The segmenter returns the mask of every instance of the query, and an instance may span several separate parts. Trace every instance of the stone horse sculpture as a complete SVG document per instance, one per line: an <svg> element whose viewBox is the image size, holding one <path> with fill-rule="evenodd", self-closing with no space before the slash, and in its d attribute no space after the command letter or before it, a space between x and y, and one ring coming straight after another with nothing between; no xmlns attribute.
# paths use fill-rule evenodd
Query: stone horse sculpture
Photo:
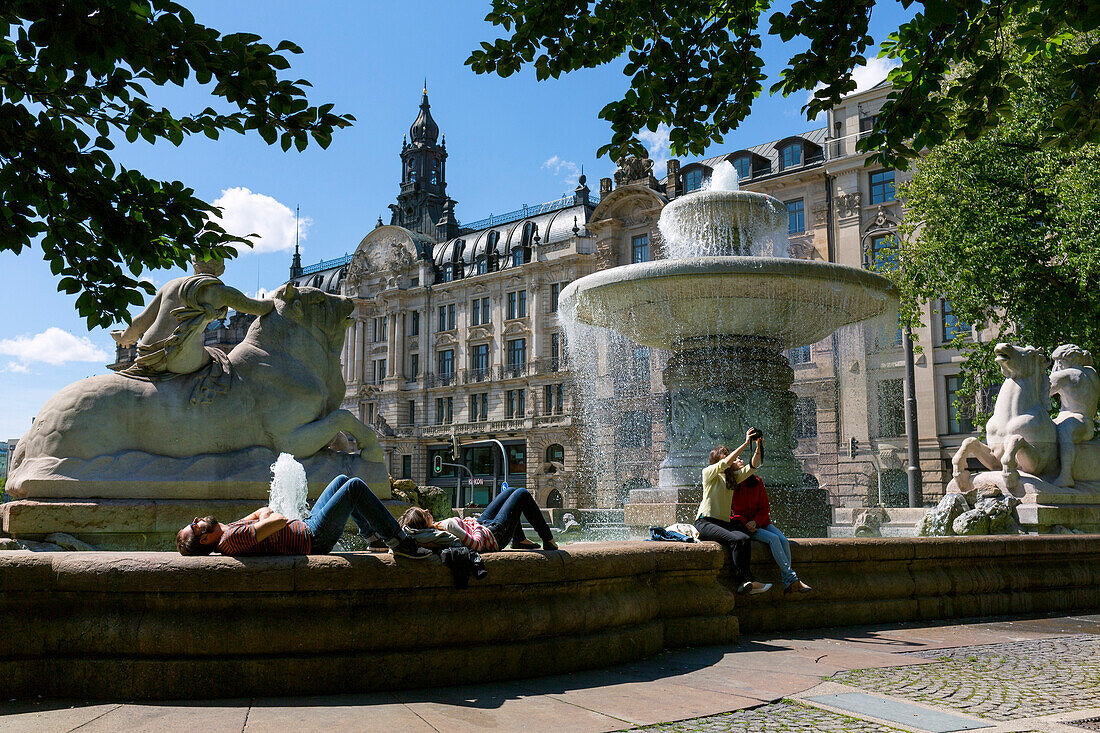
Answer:
<svg viewBox="0 0 1100 733"><path fill-rule="evenodd" d="M974 456L989 469L1001 471L1007 489L1017 489L1021 470L1038 477L1058 467L1058 438L1055 425L1050 416L1050 384L1047 371L1048 359L1040 349L1000 343L994 349L996 361L1005 379L998 393L993 414L986 425L986 444L973 437L965 439L953 458L953 475L958 488L965 492L973 488L970 472L966 468L968 458Z"/></svg>
<svg viewBox="0 0 1100 733"><path fill-rule="evenodd" d="M193 404L191 399L198 374L180 374L167 379L143 379L121 374L98 375L76 382L57 393L47 402L14 452L6 491L13 496L128 496L121 488L114 493L90 493L79 484L127 483L128 491L140 494L144 482L186 484L190 479L223 493L233 492L232 481L263 491L272 459L283 451L304 460L329 454L325 470L373 475L372 483L385 477L380 446L374 431L340 406L346 393L339 358L353 305L350 299L288 284L274 296L274 310L254 321L244 340L228 353L230 386L208 404ZM343 431L352 435L362 449L358 456L323 450Z"/></svg>

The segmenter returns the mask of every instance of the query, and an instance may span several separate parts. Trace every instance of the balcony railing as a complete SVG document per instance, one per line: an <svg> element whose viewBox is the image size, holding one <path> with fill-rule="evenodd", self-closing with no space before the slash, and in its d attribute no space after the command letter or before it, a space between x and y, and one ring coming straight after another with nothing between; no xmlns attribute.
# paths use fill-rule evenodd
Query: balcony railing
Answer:
<svg viewBox="0 0 1100 733"><path fill-rule="evenodd" d="M558 372L567 371L568 367L564 358L558 357L548 357L535 360L532 364L534 373L539 375L556 373Z"/></svg>
<svg viewBox="0 0 1100 733"><path fill-rule="evenodd" d="M430 388L435 387L443 387L453 385L458 381L455 372L446 372L444 373L432 373L425 375L425 385Z"/></svg>
<svg viewBox="0 0 1100 733"><path fill-rule="evenodd" d="M470 232L520 220L533 216L585 203L583 198L575 194L568 194L556 200L531 206L524 206L520 209L499 215L494 215L464 224L460 224L460 229L463 234ZM589 194L586 201L593 206L598 205L600 201L600 196Z"/></svg>
<svg viewBox="0 0 1100 733"><path fill-rule="evenodd" d="M462 370L460 377L463 384L468 384L486 382L492 381L492 370L488 367L483 368Z"/></svg>
<svg viewBox="0 0 1100 733"><path fill-rule="evenodd" d="M526 361L521 363L508 364L497 367L497 379L512 379L526 377L530 372L531 368L531 364Z"/></svg>

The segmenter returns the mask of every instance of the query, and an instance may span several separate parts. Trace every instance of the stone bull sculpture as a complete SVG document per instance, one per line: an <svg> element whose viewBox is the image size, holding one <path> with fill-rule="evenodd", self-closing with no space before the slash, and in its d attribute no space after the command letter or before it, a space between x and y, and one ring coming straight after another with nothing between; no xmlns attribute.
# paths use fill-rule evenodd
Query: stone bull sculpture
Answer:
<svg viewBox="0 0 1100 733"><path fill-rule="evenodd" d="M126 496L138 493L143 482L204 484L208 496L233 495L233 487L208 493L218 482L251 486L253 493L264 488L271 460L283 451L304 460L323 459L317 470L365 474L372 485L385 476L381 449L374 432L348 411L339 408L346 392L339 359L352 307L350 299L288 284L274 296L274 310L254 321L244 340L228 353L229 386L207 404L195 405L192 396L199 374L184 374L165 379L142 379L120 374L96 375L68 386L49 399L13 454L6 491L16 498L43 496ZM324 449L343 431L353 436L362 449L358 457ZM80 484L129 487L117 491L81 488Z"/></svg>

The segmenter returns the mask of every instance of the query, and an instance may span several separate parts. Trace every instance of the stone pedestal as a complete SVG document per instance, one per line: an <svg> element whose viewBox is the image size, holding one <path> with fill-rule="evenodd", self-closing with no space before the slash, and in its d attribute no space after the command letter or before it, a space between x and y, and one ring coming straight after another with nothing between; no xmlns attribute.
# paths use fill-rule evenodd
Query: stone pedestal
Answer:
<svg viewBox="0 0 1100 733"><path fill-rule="evenodd" d="M1016 509L1022 527L1031 533L1045 534L1067 530L1089 533L1100 533L1100 481L1077 481L1073 488L1060 487L1043 479L1021 472L1018 487L1007 491L1022 501ZM973 475L973 489L965 494L969 500L983 490L994 488L1006 490L1004 478L1000 471L987 471ZM947 489L947 493L961 493L956 483L953 479Z"/></svg>
<svg viewBox="0 0 1100 733"><path fill-rule="evenodd" d="M802 467L792 452L796 444L792 436L796 397L790 390L794 374L777 341L759 337L723 336L687 341L671 356L663 375L669 406L666 412L667 457L659 467L659 488L631 491L624 509L627 525L643 527L693 521L702 494L701 472L709 463L709 451L721 443L732 449L741 444L749 427L756 426L764 435L764 460L758 472L767 485L776 524L797 536L825 536L829 522L828 495L823 489L802 489ZM742 456L747 463L751 457L750 448Z"/></svg>

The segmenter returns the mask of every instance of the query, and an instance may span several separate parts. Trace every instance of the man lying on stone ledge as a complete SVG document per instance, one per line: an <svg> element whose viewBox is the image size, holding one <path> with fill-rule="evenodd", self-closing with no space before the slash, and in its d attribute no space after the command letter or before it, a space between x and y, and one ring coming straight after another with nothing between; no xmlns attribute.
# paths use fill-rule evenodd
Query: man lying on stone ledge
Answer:
<svg viewBox="0 0 1100 733"><path fill-rule="evenodd" d="M222 524L212 516L198 518L178 532L176 542L178 551L184 555L205 555L216 551L224 555L238 556L316 554L327 554L333 550L350 516L355 521L361 535L369 541L376 535L388 545L392 554L415 559L426 558L432 554L430 550L420 547L407 536L383 504L362 480L341 475L334 479L316 501L308 518L304 520L290 520L266 506L243 518L229 524Z"/></svg>

